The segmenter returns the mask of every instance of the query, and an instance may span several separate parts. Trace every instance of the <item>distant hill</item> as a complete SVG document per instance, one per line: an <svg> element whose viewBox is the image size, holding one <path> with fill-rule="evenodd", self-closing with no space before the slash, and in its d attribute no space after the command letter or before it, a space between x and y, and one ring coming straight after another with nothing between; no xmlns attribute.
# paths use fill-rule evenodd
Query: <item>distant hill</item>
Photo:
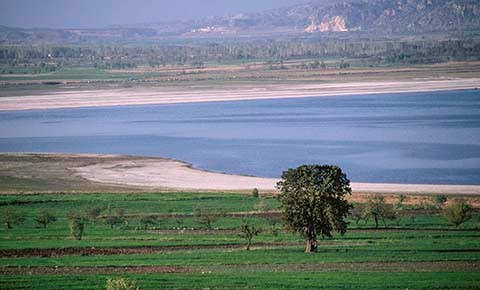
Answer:
<svg viewBox="0 0 480 290"><path fill-rule="evenodd" d="M307 3L279 9L271 10L260 13L241 14L223 17L210 22L204 32L212 32L216 30L232 30L239 31L249 29L282 29L300 32L332 32L355 31L375 31L400 32L404 33L413 32L446 31L472 29L480 29L480 1L476 0L352 0L348 1L312 1Z"/></svg>
<svg viewBox="0 0 480 290"><path fill-rule="evenodd" d="M183 37L205 37L271 34L304 34L372 32L376 35L391 34L411 34L435 32L480 31L480 0L348 0L344 1L334 0L316 0L288 7L256 13L245 13L190 21L163 23L155 23L94 29L27 29L0 27L0 43L6 44L37 43L84 43L104 41L133 41Z"/></svg>

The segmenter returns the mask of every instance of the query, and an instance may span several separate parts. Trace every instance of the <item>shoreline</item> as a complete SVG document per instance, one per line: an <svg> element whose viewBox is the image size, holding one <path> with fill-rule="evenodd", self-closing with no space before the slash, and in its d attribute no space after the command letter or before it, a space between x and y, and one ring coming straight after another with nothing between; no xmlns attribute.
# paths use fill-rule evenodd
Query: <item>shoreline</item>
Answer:
<svg viewBox="0 0 480 290"><path fill-rule="evenodd" d="M142 157L142 160L133 160L120 163L116 162L98 164L71 169L83 178L97 182L123 185L160 187L178 190L205 190L248 191L254 188L265 191L276 191L275 186L280 179L219 173L193 167L189 162L162 158ZM451 185L417 184L374 183L358 182L351 182L352 191L362 193L392 193L425 194L437 193L442 194L480 194L480 185Z"/></svg>
<svg viewBox="0 0 480 290"><path fill-rule="evenodd" d="M182 89L174 88L149 88L145 87L70 91L54 91L44 94L0 97L0 111L12 111L50 109L83 108L141 105L151 105L216 102L277 99L306 98L371 94L428 92L456 90L480 89L480 78L467 78L465 79L452 79L405 81L390 81L302 84L287 84L239 87L233 88L228 87L224 88L199 87Z"/></svg>
<svg viewBox="0 0 480 290"><path fill-rule="evenodd" d="M44 179L68 180L69 184L80 182L88 182L88 186L96 185L106 187L110 185L114 191L116 188L133 189L137 191L217 191L250 192L254 188L268 192L276 192L275 185L280 179L217 173L195 168L187 162L157 157L147 157L119 155L95 154L36 153L0 153L0 164L3 164L2 172L8 176L31 174L38 177L43 175ZM354 193L417 194L480 195L480 185L446 185L373 183L351 182L351 186ZM13 169L8 168L18 168L16 173ZM97 187L90 187L95 191Z"/></svg>

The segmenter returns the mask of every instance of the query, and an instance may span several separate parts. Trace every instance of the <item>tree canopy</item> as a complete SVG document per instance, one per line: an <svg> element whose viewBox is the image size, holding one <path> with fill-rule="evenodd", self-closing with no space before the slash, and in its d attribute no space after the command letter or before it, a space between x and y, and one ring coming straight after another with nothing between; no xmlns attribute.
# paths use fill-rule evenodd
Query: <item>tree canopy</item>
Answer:
<svg viewBox="0 0 480 290"><path fill-rule="evenodd" d="M283 172L282 179L277 185L281 192L279 196L284 222L293 231L301 234L307 239L306 252L316 252L318 247L317 236L326 237L331 237L334 231L344 234L347 229L347 223L345 220L351 207L345 197L351 193L350 182L346 176L339 167L330 165L304 165L294 169L290 169Z"/></svg>

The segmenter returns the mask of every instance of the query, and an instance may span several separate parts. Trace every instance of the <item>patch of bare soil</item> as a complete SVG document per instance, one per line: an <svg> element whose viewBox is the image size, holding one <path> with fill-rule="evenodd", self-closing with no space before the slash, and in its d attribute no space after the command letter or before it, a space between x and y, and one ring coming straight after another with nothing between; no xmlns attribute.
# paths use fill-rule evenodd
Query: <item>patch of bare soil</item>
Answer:
<svg viewBox="0 0 480 290"><path fill-rule="evenodd" d="M190 269L181 267L165 266L122 266L116 267L112 266L98 267L87 267L81 266L83 267L0 267L0 275L58 275L81 274L105 274L128 273L134 274L157 273L184 273L191 272Z"/></svg>
<svg viewBox="0 0 480 290"><path fill-rule="evenodd" d="M413 262L371 262L349 263L330 263L308 264L286 264L268 265L264 264L246 265L223 265L221 267L205 267L202 271L249 271L262 271L285 272L300 272L304 271L309 272L463 272L480 271L480 261L436 261L426 262L417 261Z"/></svg>
<svg viewBox="0 0 480 290"><path fill-rule="evenodd" d="M246 245L240 244L222 244L218 245L204 245L182 246L143 247L127 248L53 248L41 249L37 248L25 249L0 250L0 257L6 258L17 257L45 257L68 256L78 255L83 256L129 255L138 254L151 254L168 252L215 249L239 249L244 247ZM294 242L280 242L276 243L255 243L256 248L262 247L291 246L299 245L302 243Z"/></svg>
<svg viewBox="0 0 480 290"><path fill-rule="evenodd" d="M167 266L106 266L102 267L92 266L70 267L0 267L0 275L59 275L82 274L110 274L125 273L138 274L161 273L218 272L244 271L249 272L261 271L266 272L472 272L476 272L480 271L480 261L440 261L422 262L416 261L414 262L372 262L350 263L330 263L308 264L282 264L270 265L266 264L228 265L200 267L191 268Z"/></svg>

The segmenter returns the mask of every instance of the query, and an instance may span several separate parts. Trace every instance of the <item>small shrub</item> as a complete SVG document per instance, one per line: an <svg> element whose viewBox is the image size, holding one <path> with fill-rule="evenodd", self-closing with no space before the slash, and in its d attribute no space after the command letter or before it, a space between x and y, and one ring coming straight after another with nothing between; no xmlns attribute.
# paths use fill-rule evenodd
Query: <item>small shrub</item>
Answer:
<svg viewBox="0 0 480 290"><path fill-rule="evenodd" d="M453 203L444 209L444 215L449 222L457 227L458 227L464 223L472 218L472 208L466 203L462 201L458 201L454 203Z"/></svg>
<svg viewBox="0 0 480 290"><path fill-rule="evenodd" d="M106 286L106 290L139 290L139 289L134 281L124 278L112 278L107 280Z"/></svg>
<svg viewBox="0 0 480 290"><path fill-rule="evenodd" d="M259 198L259 190L256 188L255 187L252 191L252 196L255 198Z"/></svg>

